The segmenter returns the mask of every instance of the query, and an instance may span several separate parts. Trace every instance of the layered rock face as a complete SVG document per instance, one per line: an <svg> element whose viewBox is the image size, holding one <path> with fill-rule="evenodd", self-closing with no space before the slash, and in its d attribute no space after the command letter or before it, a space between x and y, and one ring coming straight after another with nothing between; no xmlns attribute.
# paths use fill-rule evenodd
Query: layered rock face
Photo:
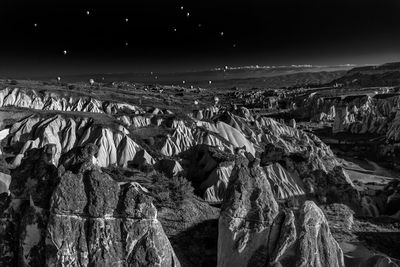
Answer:
<svg viewBox="0 0 400 267"><path fill-rule="evenodd" d="M71 111L101 113L115 114L121 111L128 111L134 113L143 113L143 110L133 105L122 103L114 103L107 101L102 101L95 98L78 96L77 97L71 96L65 96L61 94L48 92L42 93L32 89L6 88L0 91L0 107L10 106L34 109L43 110Z"/></svg>
<svg viewBox="0 0 400 267"><path fill-rule="evenodd" d="M304 196L306 193L305 187L303 181L299 177L294 174L290 173L278 163L274 163L263 167L262 168L266 175L271 186L273 193L277 200L283 200L293 198L293 197Z"/></svg>
<svg viewBox="0 0 400 267"><path fill-rule="evenodd" d="M400 97L396 94L379 94L374 96L364 95L360 95L350 96L342 98L338 97L334 98L323 98L315 95L307 99L304 108L304 112L308 117L318 121L333 121L332 131L334 134L342 132L348 132L356 134L366 134L366 133L382 135L386 135L387 140L396 141L400 140L395 133L398 125L398 118L396 118L397 109L400 105Z"/></svg>
<svg viewBox="0 0 400 267"><path fill-rule="evenodd" d="M265 161L276 161L281 160L283 156L295 155L307 158L307 169L314 170L320 170L329 171L339 164L335 156L329 147L320 140L319 138L312 134L281 124L270 118L263 118L259 120L260 128L263 132L261 139L266 146L265 153L266 158L261 159ZM298 173L302 172L299 168Z"/></svg>
<svg viewBox="0 0 400 267"><path fill-rule="evenodd" d="M55 266L114 266L181 266L178 261L157 217L157 211L151 201L137 185L129 183L120 186L107 175L96 170L92 170L84 174L80 173L76 175L70 172L65 173L61 178L61 182L55 190L51 202L49 221L47 226L46 245L46 263Z"/></svg>
<svg viewBox="0 0 400 267"><path fill-rule="evenodd" d="M55 148L54 163L57 165L61 155L68 152L78 146L83 146L90 143L96 144L99 148L96 157L96 164L102 167L106 167L112 165L118 165L124 167L135 158L137 151L144 150L127 135L128 130L121 126L117 129L113 129L95 124L93 119L82 117L73 118L57 115L46 118L31 115L12 125L8 138L8 146L18 151L16 156L12 164L14 168L19 165L24 153L31 149L43 147L48 144L54 144Z"/></svg>
<svg viewBox="0 0 400 267"><path fill-rule="evenodd" d="M191 125L187 126L183 121L175 121L171 128L174 130L172 134L167 137L161 149L161 153L164 155L169 156L179 155L179 153L183 152L196 145L203 144L217 147L221 150L226 152L233 153L237 148L246 147L246 150L255 155L255 147L254 143L247 139L245 134L222 121L211 122L201 121L197 121L195 125Z"/></svg>
<svg viewBox="0 0 400 267"><path fill-rule="evenodd" d="M58 171L52 163L54 152L52 144L31 152L14 172L12 183L10 187L11 195L2 195L0 234L3 238L0 245L4 253L0 258L1 266L13 266L18 262L19 266L181 266L157 218L157 211L150 198L140 185L132 182L118 183L92 163L94 149L87 148L65 166L70 170L64 171L64 166ZM16 229L21 229L17 238L11 233Z"/></svg>
<svg viewBox="0 0 400 267"><path fill-rule="evenodd" d="M321 170L326 173L332 172L339 163L331 150L320 139L313 135L277 122L270 118L261 118L252 121L253 118L245 118L226 112L216 118L234 130L225 131L225 136L230 136L235 133L247 142L238 141L235 146L218 145L213 144L214 148L210 149L205 146L195 146L197 140L192 143L193 149L189 149L179 154L184 161L183 168L191 171L195 175L187 174L206 200L213 202L220 202L223 198L231 175L233 160L219 156L232 154L232 148L237 154L239 150L255 157L254 149L260 150L265 146L264 150L260 155L263 168L273 187L273 191L279 200L286 200L290 198L316 192L316 188L310 188L309 182L314 171ZM228 141L229 137L222 139L228 144L233 144ZM191 132L186 126L188 133L184 136L189 136ZM198 129L191 136L195 137Z"/></svg>
<svg viewBox="0 0 400 267"><path fill-rule="evenodd" d="M222 207L219 222L218 251L218 266L344 266L343 254L338 244L331 235L326 218L320 209L312 201L306 201L300 209L300 214L296 217L292 211L279 208L267 178L259 167L242 158L238 158L233 172L233 176L228 188Z"/></svg>

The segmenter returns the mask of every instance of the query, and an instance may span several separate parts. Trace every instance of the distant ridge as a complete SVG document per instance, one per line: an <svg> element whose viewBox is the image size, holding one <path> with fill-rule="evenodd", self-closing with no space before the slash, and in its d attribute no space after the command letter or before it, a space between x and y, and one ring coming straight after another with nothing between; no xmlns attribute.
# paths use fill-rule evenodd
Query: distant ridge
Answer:
<svg viewBox="0 0 400 267"><path fill-rule="evenodd" d="M382 86L396 86L400 85L400 62L393 62L391 63L387 63L380 65L367 66L359 67L354 68L348 71L341 77L331 82L330 84L339 84L357 86L365 87Z"/></svg>

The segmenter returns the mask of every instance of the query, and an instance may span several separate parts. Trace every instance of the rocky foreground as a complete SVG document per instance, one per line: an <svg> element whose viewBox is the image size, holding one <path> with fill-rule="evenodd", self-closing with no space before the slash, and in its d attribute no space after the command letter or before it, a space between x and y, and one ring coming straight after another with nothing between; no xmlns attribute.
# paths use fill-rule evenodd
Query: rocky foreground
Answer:
<svg viewBox="0 0 400 267"><path fill-rule="evenodd" d="M285 104L293 114L332 124L332 132L371 133L384 134L394 148L399 140L396 128L398 116L393 114L398 101L396 96L352 98L351 102L345 99L329 99L304 92L294 91L282 97L277 94L272 102L268 96L247 98L243 106L233 105L226 100L235 95L239 98L252 93L216 92L217 98L206 91L171 87L153 87L131 84L68 85L21 81L17 85L2 80L0 94L0 266L255 266L398 266L399 216L400 182L396 179L368 188L354 178L357 174L318 137L309 131L301 130L294 120L275 119L250 108L261 100L268 103L270 112Z"/></svg>

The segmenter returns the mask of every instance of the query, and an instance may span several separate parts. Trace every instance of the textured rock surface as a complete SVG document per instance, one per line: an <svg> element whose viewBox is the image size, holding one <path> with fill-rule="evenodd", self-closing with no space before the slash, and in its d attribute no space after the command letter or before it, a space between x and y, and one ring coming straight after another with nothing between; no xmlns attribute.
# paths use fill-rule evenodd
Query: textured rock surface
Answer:
<svg viewBox="0 0 400 267"><path fill-rule="evenodd" d="M332 131L334 134L344 132L348 132L356 134L371 134L386 135L386 140L399 141L400 136L396 133L398 128L399 120L397 115L397 110L400 105L400 98L397 94L393 95L383 95L379 94L374 96L361 94L353 96L329 98L324 98L317 95L307 100L305 107L309 116L314 118L318 121L325 121L323 120L334 121ZM332 108L334 112L328 112ZM325 114L318 117L319 114Z"/></svg>
<svg viewBox="0 0 400 267"><path fill-rule="evenodd" d="M198 145L180 155L183 159L183 166L187 176L192 182L195 188L204 199L211 202L220 202L223 200L230 178L234 163L232 155L223 152L216 148L204 145Z"/></svg>
<svg viewBox="0 0 400 267"><path fill-rule="evenodd" d="M143 111L136 106L124 103L111 103L107 101L104 102L94 98L90 97L69 96L67 97L53 93L46 92L44 95L34 90L21 89L15 88L14 89L6 88L0 91L0 106L12 106L44 110L73 111L103 113L116 113L123 110L127 110L139 113Z"/></svg>
<svg viewBox="0 0 400 267"><path fill-rule="evenodd" d="M291 166L300 174L306 171L320 170L329 171L339 164L331 149L318 138L314 135L300 130L289 127L270 118L263 118L258 121L259 127L262 131L259 140L266 144L265 150L261 156L262 163L265 162L274 162L283 160L287 162L286 164ZM304 163L299 162L297 161L304 161Z"/></svg>
<svg viewBox="0 0 400 267"><path fill-rule="evenodd" d="M331 235L328 223L321 209L317 207L315 203L307 200L300 211L300 219L299 250L298 258L296 266L316 266L314 267L333 266L344 267L344 262L343 253L337 242Z"/></svg>
<svg viewBox="0 0 400 267"><path fill-rule="evenodd" d="M120 186L107 175L94 170L81 174L75 175L68 172L61 178L61 182L53 194L50 219L47 228L46 250L47 264L53 265L86 266L173 266L181 266L157 218L157 212L150 199L134 185L128 183Z"/></svg>
<svg viewBox="0 0 400 267"><path fill-rule="evenodd" d="M273 222L278 213L278 207L267 179L259 167L249 168L245 165L249 162L243 159L244 162L238 162L233 171L231 183L229 185L221 210L221 215L219 220L218 247L218 266L246 266L256 254L259 249L267 250L269 237Z"/></svg>
<svg viewBox="0 0 400 267"><path fill-rule="evenodd" d="M279 210L267 178L260 167L249 165L247 160L238 158L232 176L221 211L219 222L218 253L218 266L336 266L340 267L344 265L343 253L338 244L331 235L327 221L322 211L314 202L306 201L301 208L297 220L291 210Z"/></svg>
<svg viewBox="0 0 400 267"><path fill-rule="evenodd" d="M218 216L219 218L219 209L211 206L202 200L197 198L191 198L186 200L178 206L165 206L161 202L162 207L159 208L158 217L171 243L182 266L216 266L217 262Z"/></svg>
<svg viewBox="0 0 400 267"><path fill-rule="evenodd" d="M298 177L287 172L279 163L277 163L262 167L271 185L272 190L276 199L278 200L283 199L287 199L292 197L301 196L306 194L302 180Z"/></svg>
<svg viewBox="0 0 400 267"><path fill-rule="evenodd" d="M211 266L343 266L343 255L336 238L347 257L357 253L361 242L377 250L371 254L345 258L346 262L385 266L398 254L399 184L394 178L388 185L369 183L365 190L347 163L336 156L322 140L329 142L336 153L339 146L333 140L361 134L366 138L371 138L385 148L385 157L398 158L398 117L399 97L395 88L362 89L353 96L354 90L330 89L304 88L244 91L240 88L217 89L211 93L208 89L126 83L70 84L28 81L3 81L5 89L0 92L0 266ZM371 258L377 251L387 255ZM329 128L333 124L334 132L341 133L333 136ZM237 97L238 103L230 103L233 97ZM19 88L8 87L17 83ZM193 99L199 99L194 107Z"/></svg>
<svg viewBox="0 0 400 267"><path fill-rule="evenodd" d="M128 166L128 162L132 161L136 155L137 151L142 150L139 145L126 135L126 129L122 128L113 130L107 127L103 127L95 124L93 120L85 117L73 118L65 117L57 115L44 119L38 116L30 116L23 119L14 124L10 129L9 142L9 147L15 147L19 155L23 155L27 151L34 148L39 148L49 144L55 145L55 154L53 158L55 164L57 165L61 155L69 151L78 146L83 146L90 143L96 144L99 148L95 155L98 166L105 167L115 164L124 167ZM14 166L21 164L15 160ZM21 145L22 142L22 148L18 150Z"/></svg>
<svg viewBox="0 0 400 267"><path fill-rule="evenodd" d="M3 237L0 244L3 253L0 259L1 266L15 266L16 261L21 266L181 266L161 225L157 218L157 211L152 203L152 199L135 183L118 183L92 163L93 153L98 150L95 146L89 145L62 159L66 167L74 171L64 171L64 166L58 171L52 163L54 155L54 146L47 145L41 149L31 150L19 166L12 174L13 179L10 188L12 195L1 194L0 217L0 236ZM20 229L17 238L12 234L16 229Z"/></svg>

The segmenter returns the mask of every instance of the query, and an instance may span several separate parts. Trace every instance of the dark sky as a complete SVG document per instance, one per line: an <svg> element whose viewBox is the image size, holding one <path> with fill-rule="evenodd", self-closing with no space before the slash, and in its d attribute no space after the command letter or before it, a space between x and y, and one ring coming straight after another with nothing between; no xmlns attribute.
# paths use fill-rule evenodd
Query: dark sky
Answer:
<svg viewBox="0 0 400 267"><path fill-rule="evenodd" d="M400 1L396 0L248 0L244 1L208 0L197 1L153 0L100 0L94 1L74 0L0 0L0 75L20 75L33 76L55 74L109 72L194 70L229 65L238 65L343 64L350 63L357 64L380 63L400 60Z"/></svg>

